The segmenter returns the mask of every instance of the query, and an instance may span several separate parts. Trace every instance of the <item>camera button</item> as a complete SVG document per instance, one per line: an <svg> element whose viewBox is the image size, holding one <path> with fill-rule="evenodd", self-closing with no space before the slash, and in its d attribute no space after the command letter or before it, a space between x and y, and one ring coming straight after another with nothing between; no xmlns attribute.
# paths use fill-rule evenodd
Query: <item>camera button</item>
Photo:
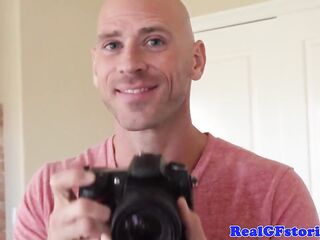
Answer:
<svg viewBox="0 0 320 240"><path fill-rule="evenodd" d="M113 181L115 185L119 185L120 183L120 178L116 177L113 179Z"/></svg>
<svg viewBox="0 0 320 240"><path fill-rule="evenodd" d="M181 171L185 170L185 165L184 164L176 163L171 163L170 166L171 170L177 171Z"/></svg>

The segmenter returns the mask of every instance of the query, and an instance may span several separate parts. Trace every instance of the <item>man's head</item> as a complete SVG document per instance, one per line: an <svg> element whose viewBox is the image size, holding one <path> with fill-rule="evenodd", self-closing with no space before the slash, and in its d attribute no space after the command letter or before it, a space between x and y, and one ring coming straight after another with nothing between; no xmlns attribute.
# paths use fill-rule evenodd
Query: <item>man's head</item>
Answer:
<svg viewBox="0 0 320 240"><path fill-rule="evenodd" d="M156 128L177 118L189 118L189 101L191 80L197 80L201 77L205 63L205 52L203 42L194 42L189 16L183 4L178 0L106 0L103 5L99 16L97 34L97 43L93 53L93 69L95 78L94 82L100 91L104 102L116 119L119 126L128 130L141 130Z"/></svg>

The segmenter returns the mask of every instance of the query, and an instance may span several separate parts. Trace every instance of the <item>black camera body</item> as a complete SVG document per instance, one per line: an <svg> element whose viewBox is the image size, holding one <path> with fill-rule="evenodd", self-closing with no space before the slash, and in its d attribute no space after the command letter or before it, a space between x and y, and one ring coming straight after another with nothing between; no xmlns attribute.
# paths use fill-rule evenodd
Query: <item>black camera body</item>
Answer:
<svg viewBox="0 0 320 240"><path fill-rule="evenodd" d="M196 180L190 176L183 164L173 162L166 164L160 155L148 154L143 154L133 158L128 170L113 170L102 168L88 169L94 173L96 178L94 183L88 186L79 188L79 197L85 197L99 202L111 208L111 218L110 223L112 238L114 240L185 240L184 228L182 224L177 206L177 199L182 195L186 200L189 206L192 210L192 188Z"/></svg>

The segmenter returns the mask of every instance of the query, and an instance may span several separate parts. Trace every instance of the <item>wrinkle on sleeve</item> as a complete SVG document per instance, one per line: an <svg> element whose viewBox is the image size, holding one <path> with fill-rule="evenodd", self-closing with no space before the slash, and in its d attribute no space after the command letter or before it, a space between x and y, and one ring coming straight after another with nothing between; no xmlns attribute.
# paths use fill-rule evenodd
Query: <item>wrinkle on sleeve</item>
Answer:
<svg viewBox="0 0 320 240"><path fill-rule="evenodd" d="M50 164L47 164L38 171L33 177L28 186L17 212L17 216L14 228L14 240L45 240L47 237L47 228L50 214L53 208L53 198L50 186Z"/></svg>

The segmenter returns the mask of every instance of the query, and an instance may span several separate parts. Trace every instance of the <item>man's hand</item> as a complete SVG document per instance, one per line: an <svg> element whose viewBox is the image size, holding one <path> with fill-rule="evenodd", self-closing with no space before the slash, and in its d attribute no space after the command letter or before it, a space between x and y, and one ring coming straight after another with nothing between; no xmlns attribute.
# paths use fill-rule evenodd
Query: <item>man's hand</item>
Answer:
<svg viewBox="0 0 320 240"><path fill-rule="evenodd" d="M186 234L187 240L206 240L206 238L203 230L202 227L200 219L197 214L190 210L185 199L181 196L178 200L178 205L182 221L186 229Z"/></svg>
<svg viewBox="0 0 320 240"><path fill-rule="evenodd" d="M77 199L71 189L91 184L94 180L94 174L83 170L68 170L52 176L50 183L54 198L54 209L49 219L48 240L62 240L83 239L92 238L110 240L110 231L106 223L109 219L110 215L110 209L105 206L91 200L82 198Z"/></svg>

